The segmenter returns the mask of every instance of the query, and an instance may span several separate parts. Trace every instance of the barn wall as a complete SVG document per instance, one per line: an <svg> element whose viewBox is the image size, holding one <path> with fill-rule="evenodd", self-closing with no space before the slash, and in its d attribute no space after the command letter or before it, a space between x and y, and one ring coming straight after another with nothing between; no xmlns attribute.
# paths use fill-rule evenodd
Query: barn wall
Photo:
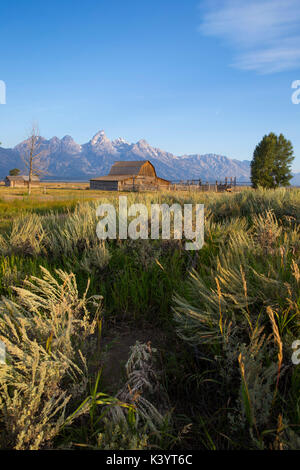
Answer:
<svg viewBox="0 0 300 470"><path fill-rule="evenodd" d="M7 180L5 183L6 186L9 187L23 188L25 186L25 182L23 181L11 181Z"/></svg>
<svg viewBox="0 0 300 470"><path fill-rule="evenodd" d="M157 182L160 186L164 187L168 187L170 186L170 182L166 180L162 179L158 177L157 178Z"/></svg>
<svg viewBox="0 0 300 470"><path fill-rule="evenodd" d="M28 181L20 180L12 180L12 181L7 178L5 180L5 186L10 187L14 187L19 188L28 187ZM32 181L31 184L33 186L39 186L41 182L37 181Z"/></svg>
<svg viewBox="0 0 300 470"><path fill-rule="evenodd" d="M91 180L90 183L90 189L99 190L113 191L117 191L118 189L118 181L104 181L98 180L100 181L95 180Z"/></svg>
<svg viewBox="0 0 300 470"><path fill-rule="evenodd" d="M151 176L138 176L133 179L128 179L119 183L119 190L130 191L135 190L139 191L147 190L151 190L168 189L169 185L167 181L159 179L159 178Z"/></svg>
<svg viewBox="0 0 300 470"><path fill-rule="evenodd" d="M148 162L142 166L140 170L139 175L144 176L154 177L155 179L156 175L155 170L153 166Z"/></svg>

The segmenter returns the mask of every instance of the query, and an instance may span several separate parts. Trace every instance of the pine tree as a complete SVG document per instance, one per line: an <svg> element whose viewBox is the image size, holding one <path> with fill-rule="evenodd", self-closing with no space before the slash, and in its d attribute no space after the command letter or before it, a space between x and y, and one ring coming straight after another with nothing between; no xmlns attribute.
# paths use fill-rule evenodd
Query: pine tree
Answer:
<svg viewBox="0 0 300 470"><path fill-rule="evenodd" d="M277 137L273 132L268 135L265 135L255 149L252 162L251 163L251 179L253 187L256 188L260 186L267 188L274 188L280 186L287 186L292 176L291 172L290 165L294 158L292 144L281 134Z"/></svg>
<svg viewBox="0 0 300 470"><path fill-rule="evenodd" d="M293 148L292 144L288 139L287 141L281 133L277 139L277 148L275 165L274 170L275 181L277 186L286 186L290 184L290 180L292 177L290 165L294 159Z"/></svg>

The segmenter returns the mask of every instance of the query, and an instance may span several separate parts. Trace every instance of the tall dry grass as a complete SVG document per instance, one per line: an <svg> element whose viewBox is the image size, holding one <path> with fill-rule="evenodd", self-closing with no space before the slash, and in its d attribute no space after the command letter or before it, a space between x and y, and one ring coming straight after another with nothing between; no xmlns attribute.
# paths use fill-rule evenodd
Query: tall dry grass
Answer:
<svg viewBox="0 0 300 470"><path fill-rule="evenodd" d="M39 214L31 210L13 217L0 233L1 287L6 294L0 304L0 338L7 347L7 363L0 366L0 440L2 448L35 449L52 447L69 432L82 442L87 442L85 432L94 436L89 445L99 448L148 448L155 434L157 445L171 448L177 438L162 441L173 432L171 421L165 417L168 401L146 345L137 344L127 365L123 394L113 399L94 388L93 394L88 390L93 377L90 361L97 350L99 319L102 310L100 294L105 290L106 320L117 322L124 311L137 321L157 322L171 336L176 328L179 344L172 335L174 349L166 352L168 384L179 370L186 374L175 402L188 416L187 423L193 422L193 435L197 444L209 448L300 448L299 370L291 361L293 340L299 339L300 277L299 271L300 243L300 191L283 189L266 191L260 189L231 194L172 193L130 194L127 203L144 202L150 214L151 203L204 203L206 216L205 245L201 251L192 255L184 252L181 243L142 241L122 241L100 242L96 235L96 208L99 203L113 203L117 208L119 194L104 195L95 201L81 203L64 211L44 211ZM112 411L104 426L99 406ZM88 297L85 281L90 276L94 296ZM48 265L37 274L37 263ZM83 421L86 431L77 437ZM103 427L95 428L95 422L101 422ZM182 349L178 354L178 343Z"/></svg>

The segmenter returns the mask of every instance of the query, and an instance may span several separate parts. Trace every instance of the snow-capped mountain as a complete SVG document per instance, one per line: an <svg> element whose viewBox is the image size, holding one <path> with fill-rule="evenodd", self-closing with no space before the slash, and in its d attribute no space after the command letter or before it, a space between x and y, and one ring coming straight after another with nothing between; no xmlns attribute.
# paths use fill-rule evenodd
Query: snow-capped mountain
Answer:
<svg viewBox="0 0 300 470"><path fill-rule="evenodd" d="M213 154L200 155L200 154L178 156L151 146L147 141L142 139L135 143L130 143L121 138L110 140L102 129L87 143L80 145L75 142L72 137L67 135L61 139L54 137L50 139L40 138L39 152L42 152L46 165L48 175L47 179L87 180L92 177L104 175L108 173L112 164L118 160L150 160L154 165L159 176L170 180L191 179L200 179L207 181L221 180L227 177L236 176L239 181L250 181L250 161L245 161L234 160L224 156ZM24 169L21 156L26 150L26 140L12 149L0 148L0 178L5 177L12 168Z"/></svg>

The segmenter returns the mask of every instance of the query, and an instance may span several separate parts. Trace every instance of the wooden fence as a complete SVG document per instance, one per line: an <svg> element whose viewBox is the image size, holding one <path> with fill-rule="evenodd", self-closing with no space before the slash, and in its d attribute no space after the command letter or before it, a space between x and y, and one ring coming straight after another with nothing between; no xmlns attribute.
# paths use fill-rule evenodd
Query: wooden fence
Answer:
<svg viewBox="0 0 300 470"><path fill-rule="evenodd" d="M225 181L220 181L216 180L215 182L203 182L201 179L197 180L173 181L170 187L170 190L191 191L195 191L206 192L211 191L215 192L230 191L234 189L237 185L236 181L236 177L228 177L223 180Z"/></svg>
<svg viewBox="0 0 300 470"><path fill-rule="evenodd" d="M232 191L237 186L236 177L230 177L223 180L225 181L205 182L199 179L172 181L169 186L158 184L153 183L151 184L143 183L139 182L139 184L123 184L119 190L124 191L136 192L145 191L166 191L170 190L175 191L194 191L207 192L211 191L213 192Z"/></svg>

